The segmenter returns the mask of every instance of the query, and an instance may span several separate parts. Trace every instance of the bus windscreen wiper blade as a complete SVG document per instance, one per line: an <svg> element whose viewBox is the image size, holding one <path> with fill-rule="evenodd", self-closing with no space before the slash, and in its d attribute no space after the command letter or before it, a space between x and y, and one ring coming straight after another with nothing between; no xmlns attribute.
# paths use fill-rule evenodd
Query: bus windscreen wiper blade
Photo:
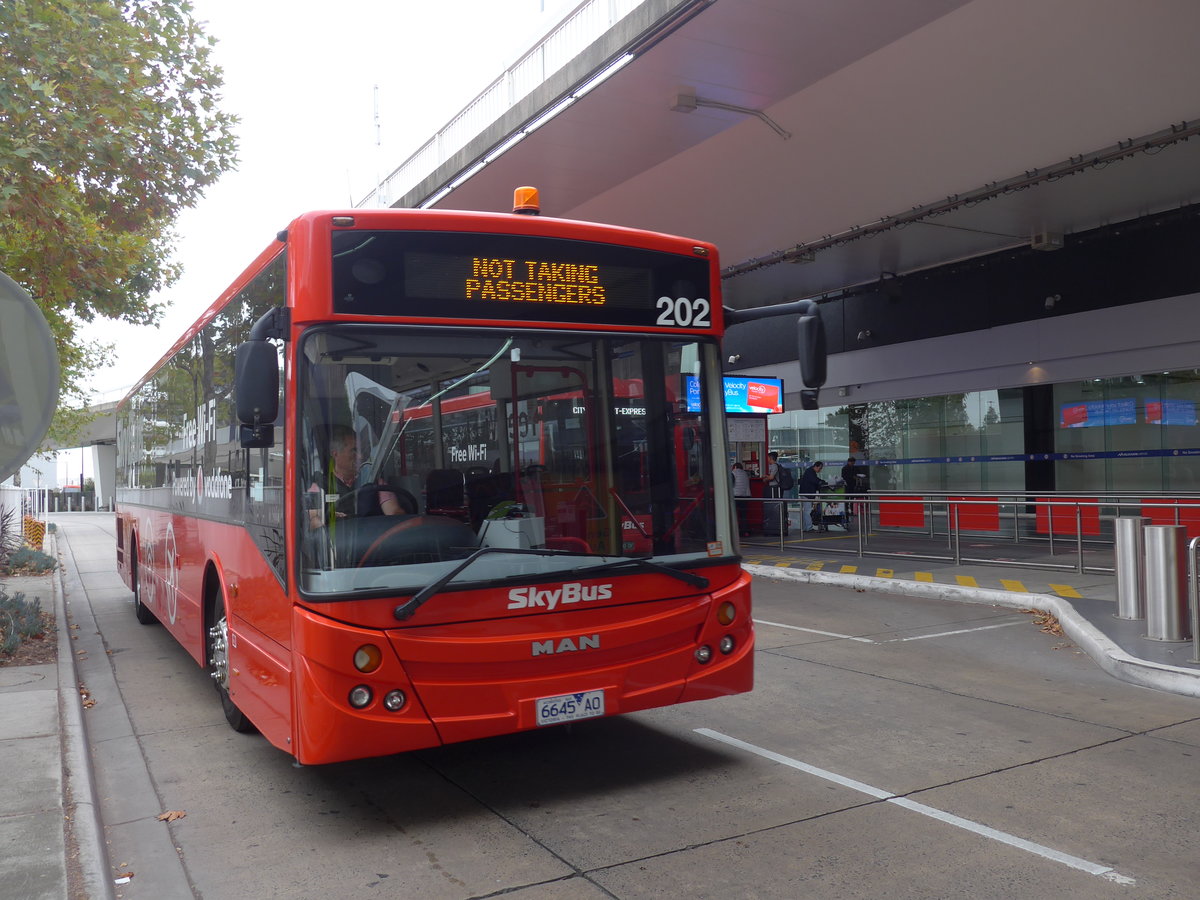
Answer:
<svg viewBox="0 0 1200 900"><path fill-rule="evenodd" d="M710 583L707 578L689 572L683 571L639 557L631 557L592 567L583 566L573 569L569 574L574 577L588 577L593 574L611 572L626 568L647 570L659 573L676 579L699 588L708 588Z"/></svg>
<svg viewBox="0 0 1200 900"><path fill-rule="evenodd" d="M472 553L445 574L420 590L404 603L394 609L395 618L402 621L409 619L417 610L442 589L455 577L467 568L483 555L491 553L502 553L514 555L554 556L567 555L577 555L565 550L545 549L525 549L494 547L482 547Z"/></svg>

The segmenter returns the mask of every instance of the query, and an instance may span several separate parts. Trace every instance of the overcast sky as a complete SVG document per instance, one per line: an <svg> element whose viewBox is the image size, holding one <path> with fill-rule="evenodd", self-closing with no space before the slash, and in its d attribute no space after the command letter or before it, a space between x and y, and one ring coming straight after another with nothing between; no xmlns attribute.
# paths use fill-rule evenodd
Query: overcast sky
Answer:
<svg viewBox="0 0 1200 900"><path fill-rule="evenodd" d="M579 0L338 0L192 0L196 17L218 41L214 54L224 70L223 108L242 117L238 129L240 166L213 185L196 208L185 212L177 222L176 258L186 270L178 283L159 297L172 304L159 329L97 322L84 328L85 336L117 344L117 364L97 374L92 383L101 400L119 399L295 215L310 209L347 207L370 192L378 178L391 172L577 4ZM376 142L374 85L379 85L381 147Z"/></svg>

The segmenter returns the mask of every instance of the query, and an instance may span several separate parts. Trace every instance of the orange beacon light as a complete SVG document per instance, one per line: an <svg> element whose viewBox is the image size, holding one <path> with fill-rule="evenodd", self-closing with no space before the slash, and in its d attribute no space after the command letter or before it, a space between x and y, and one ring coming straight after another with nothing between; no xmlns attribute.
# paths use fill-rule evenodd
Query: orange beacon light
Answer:
<svg viewBox="0 0 1200 900"><path fill-rule="evenodd" d="M540 215L540 202L538 189L530 186L523 186L515 189L514 194L513 213L517 214L534 215Z"/></svg>

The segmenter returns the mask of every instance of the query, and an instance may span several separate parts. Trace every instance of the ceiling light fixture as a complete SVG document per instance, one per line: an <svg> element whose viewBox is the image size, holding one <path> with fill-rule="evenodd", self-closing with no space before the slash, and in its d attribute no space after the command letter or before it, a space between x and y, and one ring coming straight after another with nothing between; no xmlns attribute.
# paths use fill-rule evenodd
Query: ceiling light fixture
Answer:
<svg viewBox="0 0 1200 900"><path fill-rule="evenodd" d="M670 109L677 112L688 113L693 112L698 108L708 108L734 112L759 118L784 140L789 139L792 135L770 117L765 112L751 108L698 97L693 88L682 87L678 89L676 93L672 96Z"/></svg>

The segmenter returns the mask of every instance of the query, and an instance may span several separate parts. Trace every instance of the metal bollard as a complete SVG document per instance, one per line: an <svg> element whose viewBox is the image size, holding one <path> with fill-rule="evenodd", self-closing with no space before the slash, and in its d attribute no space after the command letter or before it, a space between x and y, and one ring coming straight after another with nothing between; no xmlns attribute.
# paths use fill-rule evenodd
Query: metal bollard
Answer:
<svg viewBox="0 0 1200 900"><path fill-rule="evenodd" d="M1145 527L1146 569L1146 601L1147 639L1168 642L1179 642L1188 640L1190 636L1187 605L1187 575L1186 560L1187 530L1185 526L1169 525Z"/></svg>
<svg viewBox="0 0 1200 900"><path fill-rule="evenodd" d="M1152 520L1143 517L1127 516L1114 519L1115 556L1118 608L1117 619L1140 620L1146 617L1146 585L1144 527Z"/></svg>

